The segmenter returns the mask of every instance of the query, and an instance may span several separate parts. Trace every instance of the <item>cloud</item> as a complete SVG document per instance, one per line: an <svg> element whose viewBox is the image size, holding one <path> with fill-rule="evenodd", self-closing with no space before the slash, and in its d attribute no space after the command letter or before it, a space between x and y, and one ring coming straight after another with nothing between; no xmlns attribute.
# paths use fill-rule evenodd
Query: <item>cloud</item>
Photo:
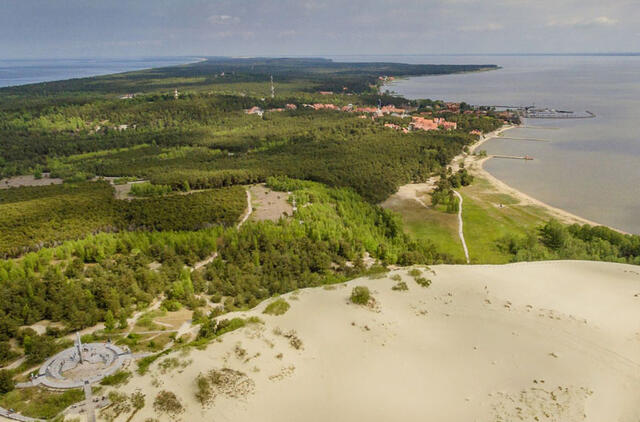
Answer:
<svg viewBox="0 0 640 422"><path fill-rule="evenodd" d="M498 31L503 29L503 25L499 23L490 22L486 23L460 27L459 30L465 32L475 32L494 31Z"/></svg>
<svg viewBox="0 0 640 422"><path fill-rule="evenodd" d="M239 22L239 18L228 15L213 15L209 17L208 16L207 21L210 23L215 25L219 25L230 24Z"/></svg>
<svg viewBox="0 0 640 422"><path fill-rule="evenodd" d="M553 18L547 22L546 27L571 27L575 28L584 27L609 27L617 25L620 22L616 19L605 16L601 16L593 18L583 18L579 17L569 18Z"/></svg>

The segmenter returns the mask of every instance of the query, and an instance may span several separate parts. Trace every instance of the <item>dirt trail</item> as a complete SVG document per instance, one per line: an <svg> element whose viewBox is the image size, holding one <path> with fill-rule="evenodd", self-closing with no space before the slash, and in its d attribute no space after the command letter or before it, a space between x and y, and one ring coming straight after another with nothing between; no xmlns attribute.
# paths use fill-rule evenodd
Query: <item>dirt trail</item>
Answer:
<svg viewBox="0 0 640 422"><path fill-rule="evenodd" d="M457 191L453 190L454 193L459 200L458 214L459 228L458 232L464 251L466 259L467 264L471 263L470 262L469 254L467 246L465 240L463 231L462 208L463 203L463 199L461 195Z"/></svg>
<svg viewBox="0 0 640 422"><path fill-rule="evenodd" d="M246 192L247 200L247 209L245 213L240 221L237 226L237 229L240 229L243 224L247 221L251 214L253 210L251 200L251 194L249 190L247 188Z"/></svg>

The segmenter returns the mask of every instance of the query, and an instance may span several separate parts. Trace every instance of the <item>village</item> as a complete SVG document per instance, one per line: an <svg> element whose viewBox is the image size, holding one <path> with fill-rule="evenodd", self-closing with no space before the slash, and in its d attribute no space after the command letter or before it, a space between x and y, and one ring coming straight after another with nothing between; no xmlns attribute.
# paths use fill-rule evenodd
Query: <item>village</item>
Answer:
<svg viewBox="0 0 640 422"><path fill-rule="evenodd" d="M411 118L409 122L404 121L384 122L384 127L406 133L413 131L423 131L454 130L458 129L458 123L446 119L462 114L480 116L486 116L491 112L503 120L505 124L514 122L518 117L517 113L509 110L497 112L489 109L471 107L465 104L461 107L463 103L453 102L445 102L441 107L436 105L425 111L414 106L405 106L401 108L390 104L382 106L380 103L377 107L369 106L358 106L351 104L341 106L331 103L323 103L301 104L305 108L315 110L326 110L350 113L357 113L359 118L375 120L386 117L393 117L401 119ZM262 116L266 113L293 111L299 109L297 104L288 103L282 108L275 108L265 109L255 106L245 110L245 114ZM481 136L482 132L478 130L471 130L469 134ZM320 95L332 95L333 92L320 91Z"/></svg>

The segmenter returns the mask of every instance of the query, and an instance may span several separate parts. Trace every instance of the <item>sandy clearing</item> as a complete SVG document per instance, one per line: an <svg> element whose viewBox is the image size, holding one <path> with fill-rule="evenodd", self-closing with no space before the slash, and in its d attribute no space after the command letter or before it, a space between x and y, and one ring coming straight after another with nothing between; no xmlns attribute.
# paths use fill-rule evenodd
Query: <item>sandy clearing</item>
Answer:
<svg viewBox="0 0 640 422"><path fill-rule="evenodd" d="M41 179L37 179L32 175L25 175L12 177L10 178L0 179L0 190L4 189L8 189L14 187L21 187L44 186L55 184L59 184L63 183L63 179L55 178L51 178L48 173L44 173Z"/></svg>
<svg viewBox="0 0 640 422"><path fill-rule="evenodd" d="M389 279L358 279L334 288L313 288L286 295L292 309L280 317L260 314L267 302L241 316L258 315L266 322L224 335L221 342L213 342L205 351L192 350L188 356L171 355L191 364L163 373L156 362L149 373L118 389L126 393L140 389L148 395L145 408L132 419L139 422L154 416L160 420L273 421L391 421L498 421L525 420L637 422L640 417L640 298L640 277L636 267L618 264L568 261L560 261L496 266L435 266L423 275L433 281L430 288L419 287L403 268L388 275L399 274L409 287L407 292L391 291L396 281ZM225 367L240 371L248 376L248 393L233 399L222 394L206 409L194 400L196 375ZM176 418L155 414L152 403L159 390L173 390L187 410ZM377 311L347 303L352 286L368 285L378 302ZM273 332L276 326L283 334L293 329L304 345L300 351L293 348L288 339Z"/></svg>
<svg viewBox="0 0 640 422"><path fill-rule="evenodd" d="M251 218L253 221L262 221L267 220L276 221L284 215L289 216L293 215L293 206L287 201L290 195L286 192L282 192L274 191L268 188L263 184L249 186L253 203L255 204Z"/></svg>

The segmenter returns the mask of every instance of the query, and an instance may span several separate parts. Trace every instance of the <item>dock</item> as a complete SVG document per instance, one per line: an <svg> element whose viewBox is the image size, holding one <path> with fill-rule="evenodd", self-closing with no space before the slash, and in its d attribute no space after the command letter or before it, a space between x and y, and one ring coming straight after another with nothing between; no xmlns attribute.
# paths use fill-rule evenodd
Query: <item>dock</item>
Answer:
<svg viewBox="0 0 640 422"><path fill-rule="evenodd" d="M517 137L503 136L499 136L495 138L498 139L505 139L523 141L527 141L546 142L550 142L550 140L546 139L533 138Z"/></svg>
<svg viewBox="0 0 640 422"><path fill-rule="evenodd" d="M491 155L491 158L513 159L522 160L533 160L534 158L530 156L527 155L523 156L519 156L501 155Z"/></svg>

